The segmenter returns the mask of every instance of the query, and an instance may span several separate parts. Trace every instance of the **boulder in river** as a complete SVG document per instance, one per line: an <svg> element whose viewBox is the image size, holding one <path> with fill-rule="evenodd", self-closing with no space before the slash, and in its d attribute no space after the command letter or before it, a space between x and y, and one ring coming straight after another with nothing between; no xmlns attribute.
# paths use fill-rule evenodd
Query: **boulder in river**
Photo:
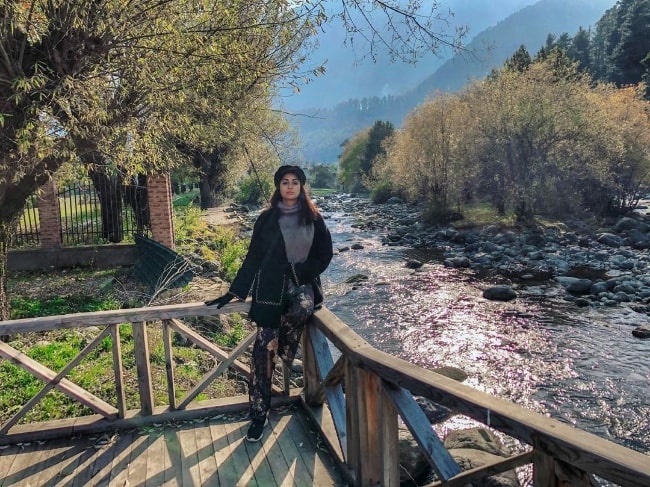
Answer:
<svg viewBox="0 0 650 487"><path fill-rule="evenodd" d="M493 286L484 290L483 292L483 296L485 299L499 301L509 301L516 298L517 296L516 292L509 286L505 285L499 285L497 286Z"/></svg>
<svg viewBox="0 0 650 487"><path fill-rule="evenodd" d="M636 328L632 331L632 335L637 338L647 339L650 338L650 326L646 325L643 325Z"/></svg>

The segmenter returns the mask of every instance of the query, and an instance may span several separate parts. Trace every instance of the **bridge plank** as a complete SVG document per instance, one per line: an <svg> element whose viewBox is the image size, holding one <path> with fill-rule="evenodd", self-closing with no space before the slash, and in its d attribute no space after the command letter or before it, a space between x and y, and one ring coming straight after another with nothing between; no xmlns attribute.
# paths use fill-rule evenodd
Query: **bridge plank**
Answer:
<svg viewBox="0 0 650 487"><path fill-rule="evenodd" d="M220 363L209 372L203 376L200 380L185 396L180 402L177 407L177 409L184 409L210 384L218 377L224 373L236 360L254 341L258 332L255 330L248 335L238 346L234 348L227 358Z"/></svg>
<svg viewBox="0 0 650 487"><path fill-rule="evenodd" d="M307 465L288 428L288 424L292 420L292 416L286 414L280 416L273 421L272 435L276 438L276 442L284 457L292 477L295 483L292 485L314 485L314 480L312 474L309 470Z"/></svg>
<svg viewBox="0 0 650 487"><path fill-rule="evenodd" d="M269 425L266 429L265 434L260 444L262 450L270 467L271 472L277 485L285 487L291 487L296 485L292 470L283 453L280 445L278 431L279 426L275 417L269 417Z"/></svg>
<svg viewBox="0 0 650 487"><path fill-rule="evenodd" d="M44 387L28 400L19 411L14 414L0 429L0 433L6 432L22 418L27 413L53 388L79 364L89 352L93 350L110 331L109 327L106 327L90 342L68 363L62 368L50 382L46 383Z"/></svg>
<svg viewBox="0 0 650 487"><path fill-rule="evenodd" d="M118 416L120 418L124 418L127 410L126 407L126 402L124 384L123 366L122 361L121 342L119 325L109 325L111 335L112 343L113 367L114 367L115 385L117 402Z"/></svg>
<svg viewBox="0 0 650 487"><path fill-rule="evenodd" d="M144 483L144 487L159 487L164 485L165 473L166 469L170 467L171 462L169 456L166 446L165 439L164 428L158 427L155 432L151 434L151 440L148 446L146 472L146 479Z"/></svg>
<svg viewBox="0 0 650 487"><path fill-rule="evenodd" d="M127 462L126 468L128 472L128 484L133 485L144 485L146 480L149 449L151 441L151 435L141 432L132 432L131 441L131 447L128 455L126 456Z"/></svg>
<svg viewBox="0 0 650 487"><path fill-rule="evenodd" d="M120 444L116 441L112 441L103 446L97 445L96 453L93 458L94 460L89 468L91 481L90 484L99 487L109 486L112 463L115 456L119 454L118 448L126 448L125 444Z"/></svg>
<svg viewBox="0 0 650 487"><path fill-rule="evenodd" d="M236 359L237 355L229 354L236 360L232 360L228 353L227 353L211 342L194 331L178 320L174 319L170 321L170 325L177 331L185 336L195 344L204 350L210 353L222 361L226 361L230 360L231 365L237 370L245 376L249 376L250 372L250 367L244 364L240 361ZM273 386L273 390L277 392L283 392L278 386ZM245 349L237 348L242 353ZM251 337L247 337L247 340Z"/></svg>
<svg viewBox="0 0 650 487"><path fill-rule="evenodd" d="M168 455L169 465L165 462L164 476L162 485L172 487L182 486L183 477L181 459L182 451L175 427L170 426L165 428L164 433L165 444Z"/></svg>
<svg viewBox="0 0 650 487"><path fill-rule="evenodd" d="M132 451L137 450L139 442L141 442L141 438L135 437L131 434L120 433L114 446L115 451L110 469L110 474L109 485L123 486L129 482L129 476L132 459Z"/></svg>
<svg viewBox="0 0 650 487"><path fill-rule="evenodd" d="M163 320L162 323L162 338L165 356L165 365L167 382L168 402L170 409L175 410L177 409L175 380L174 377L174 367L175 365L173 357L172 334L169 320Z"/></svg>
<svg viewBox="0 0 650 487"><path fill-rule="evenodd" d="M22 479L30 479L36 473L32 468L35 458L38 453L38 442L33 442L31 443L21 445L19 450L15 453L15 457L4 477L4 481L1 485L19 485Z"/></svg>
<svg viewBox="0 0 650 487"><path fill-rule="evenodd" d="M432 483L427 487L463 487L469 484L474 480L478 480L501 473L506 472L530 463L534 455L534 451L530 451L507 458L503 458L493 463L464 471L446 481L437 481ZM548 478L548 483L543 483L533 482L534 487L543 487L551 485L555 485L555 478L552 476Z"/></svg>
<svg viewBox="0 0 650 487"><path fill-rule="evenodd" d="M216 474L217 469L217 465L213 443L209 425L209 420L205 420L194 424L198 427L194 427L195 439L197 450L198 470L200 481L200 485L219 485L218 478Z"/></svg>
<svg viewBox="0 0 650 487"><path fill-rule="evenodd" d="M182 474L182 485L201 485L198 463L198 459L196 441L196 436L194 432L192 423L188 423L180 427L176 433L178 438L180 449L180 455Z"/></svg>
<svg viewBox="0 0 650 487"><path fill-rule="evenodd" d="M525 409L516 404L480 391L381 351L375 349L354 332L329 310L324 307L315 313L314 323L353 365L369 370L383 378L408 390L413 394L420 395L527 443L535 448L577 468L621 485L644 487L650 486L650 466L647 455L624 447L572 426Z"/></svg>
<svg viewBox="0 0 650 487"><path fill-rule="evenodd" d="M52 484L59 485L63 484L64 480L68 479L68 485L72 484L69 476L76 467L81 448L77 445L71 445L55 446L48 443L50 442L45 442L39 448L43 455L39 464L39 474L35 476L32 485L38 486Z"/></svg>
<svg viewBox="0 0 650 487"><path fill-rule="evenodd" d="M221 308L207 306L202 302L193 303L175 304L152 307L135 308L71 314L44 317L16 319L0 322L0 335L12 335L18 333L26 333L74 328L84 328L96 326L134 322L154 321L191 316L214 316L222 314L238 313L247 314L250 308L250 302L233 302Z"/></svg>
<svg viewBox="0 0 650 487"><path fill-rule="evenodd" d="M268 440L268 437L270 426L267 425L264 430L264 435L261 441L254 443L249 442L242 437L242 444L247 453L249 458L255 485L275 485L275 478L265 454L262 444ZM246 427L242 429L242 434L245 435L244 431L249 427L246 423Z"/></svg>
<svg viewBox="0 0 650 487"><path fill-rule="evenodd" d="M229 446L230 454L237 474L238 482L234 485L249 485L255 481L254 471L248 453L244 444L245 440L244 436L248 426L248 421L235 421L224 424Z"/></svg>
<svg viewBox="0 0 650 487"><path fill-rule="evenodd" d="M152 382L151 373L150 353L148 343L147 326L147 322L132 322L132 328L137 376L138 389L140 400L141 414L149 417L152 413L155 405Z"/></svg>
<svg viewBox="0 0 650 487"><path fill-rule="evenodd" d="M234 486L240 478L236 470L234 457L232 455L225 425L221 422L213 421L210 422L209 429L211 434L212 442L215 453L215 459L217 467L217 477L219 484L225 487Z"/></svg>
<svg viewBox="0 0 650 487"><path fill-rule="evenodd" d="M4 481L12 465L16 458L15 452L17 448L16 446L5 446L0 448L0 487L5 485Z"/></svg>
<svg viewBox="0 0 650 487"><path fill-rule="evenodd" d="M345 459L347 456L347 433L345 400L341 384L330 385L325 387L325 393L340 446ZM334 364L329 345L325 337L321 331L313 327L310 334L311 341L320 376L318 377L319 381L323 381L330 373L334 368Z"/></svg>
<svg viewBox="0 0 650 487"><path fill-rule="evenodd" d="M93 465L95 460L95 456L98 455L98 450L96 450L92 444L91 440L88 437L86 440L80 442L84 447L84 449L74 456L77 458L75 469L71 474L72 478L72 487L84 487L90 485L93 471Z"/></svg>
<svg viewBox="0 0 650 487"><path fill-rule="evenodd" d="M339 470L335 467L336 461L331 452L325 445L313 424L309 422L304 414L296 410L287 425L292 437L296 439L302 438L298 446L307 464L311 469L314 480L314 485L323 486L335 486L345 484Z"/></svg>

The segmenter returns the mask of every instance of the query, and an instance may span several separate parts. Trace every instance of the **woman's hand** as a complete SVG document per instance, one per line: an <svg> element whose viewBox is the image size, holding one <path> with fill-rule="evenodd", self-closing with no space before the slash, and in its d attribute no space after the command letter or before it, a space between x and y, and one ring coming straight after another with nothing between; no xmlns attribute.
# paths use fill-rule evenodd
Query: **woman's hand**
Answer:
<svg viewBox="0 0 650 487"><path fill-rule="evenodd" d="M229 293L214 299L207 301L205 301L205 305L210 306L214 306L215 304L218 309L222 307L231 301L234 297L232 294Z"/></svg>

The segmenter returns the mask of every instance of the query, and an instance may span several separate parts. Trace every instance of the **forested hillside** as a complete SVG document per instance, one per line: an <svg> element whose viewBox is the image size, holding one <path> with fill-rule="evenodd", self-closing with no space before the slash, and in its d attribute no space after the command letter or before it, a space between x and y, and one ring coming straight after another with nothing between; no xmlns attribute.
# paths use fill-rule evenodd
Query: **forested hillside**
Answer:
<svg viewBox="0 0 650 487"><path fill-rule="evenodd" d="M472 53L457 54L417 87L402 96L369 97L360 99L352 99L332 107L322 107L303 111L312 117L296 117L290 122L300 130L302 145L302 156L308 162L335 162L342 151L341 144L360 130L372 126L376 120L386 120L399 127L408 112L438 90L455 92L470 80L484 77L492 68L497 68L523 44L533 54L544 46L549 33L559 37L564 33L574 33L581 26L586 29L594 25L613 4L612 0L543 0L536 4L525 8L476 36L466 47Z"/></svg>

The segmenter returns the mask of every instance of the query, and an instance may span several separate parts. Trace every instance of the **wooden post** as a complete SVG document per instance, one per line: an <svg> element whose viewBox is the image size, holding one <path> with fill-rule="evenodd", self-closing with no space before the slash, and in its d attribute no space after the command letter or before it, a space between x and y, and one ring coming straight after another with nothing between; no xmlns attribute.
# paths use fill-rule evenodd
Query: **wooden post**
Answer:
<svg viewBox="0 0 650 487"><path fill-rule="evenodd" d="M391 401L384 395L381 380L377 375L349 365L346 377L346 401L348 439L348 463L353 470L356 477L356 486L399 486L399 464L398 441L397 412Z"/></svg>
<svg viewBox="0 0 650 487"><path fill-rule="evenodd" d="M362 456L359 426L361 419L357 402L358 392L358 380L357 369L348 360L347 364L345 378L346 392L345 396L346 404L347 457L347 461L355 480L354 485L359 485Z"/></svg>
<svg viewBox="0 0 650 487"><path fill-rule="evenodd" d="M381 413L380 415L381 419L382 437L380 441L382 448L383 476L381 486L394 486L396 487L400 485L400 469L399 446L398 421L398 416L397 411L393 403L387 395L382 386L381 403L380 401Z"/></svg>
<svg viewBox="0 0 650 487"><path fill-rule="evenodd" d="M325 397L324 390L320 383L318 366L315 354L312 345L311 335L313 331L313 324L308 324L303 331L301 339L301 344L303 359L303 372L304 384L303 389L306 403L312 406L321 406L325 401Z"/></svg>
<svg viewBox="0 0 650 487"><path fill-rule="evenodd" d="M121 346L119 324L109 325L111 334L112 344L113 364L114 368L118 415L119 418L124 418L126 411L126 403L122 367Z"/></svg>
<svg viewBox="0 0 650 487"><path fill-rule="evenodd" d="M533 485L536 487L561 487L555 474L555 461L553 457L545 454L537 449L535 449L533 460Z"/></svg>
<svg viewBox="0 0 650 487"><path fill-rule="evenodd" d="M174 375L174 365L172 345L172 335L173 331L170 327L169 320L163 320L163 340L165 352L165 363L167 380L168 390L168 398L170 410L176 410L176 395Z"/></svg>
<svg viewBox="0 0 650 487"><path fill-rule="evenodd" d="M146 322L133 322L133 329L134 349L138 379L138 386L140 395L141 413L144 416L149 416L153 414L154 403L154 399L152 387L150 361L146 328Z"/></svg>

